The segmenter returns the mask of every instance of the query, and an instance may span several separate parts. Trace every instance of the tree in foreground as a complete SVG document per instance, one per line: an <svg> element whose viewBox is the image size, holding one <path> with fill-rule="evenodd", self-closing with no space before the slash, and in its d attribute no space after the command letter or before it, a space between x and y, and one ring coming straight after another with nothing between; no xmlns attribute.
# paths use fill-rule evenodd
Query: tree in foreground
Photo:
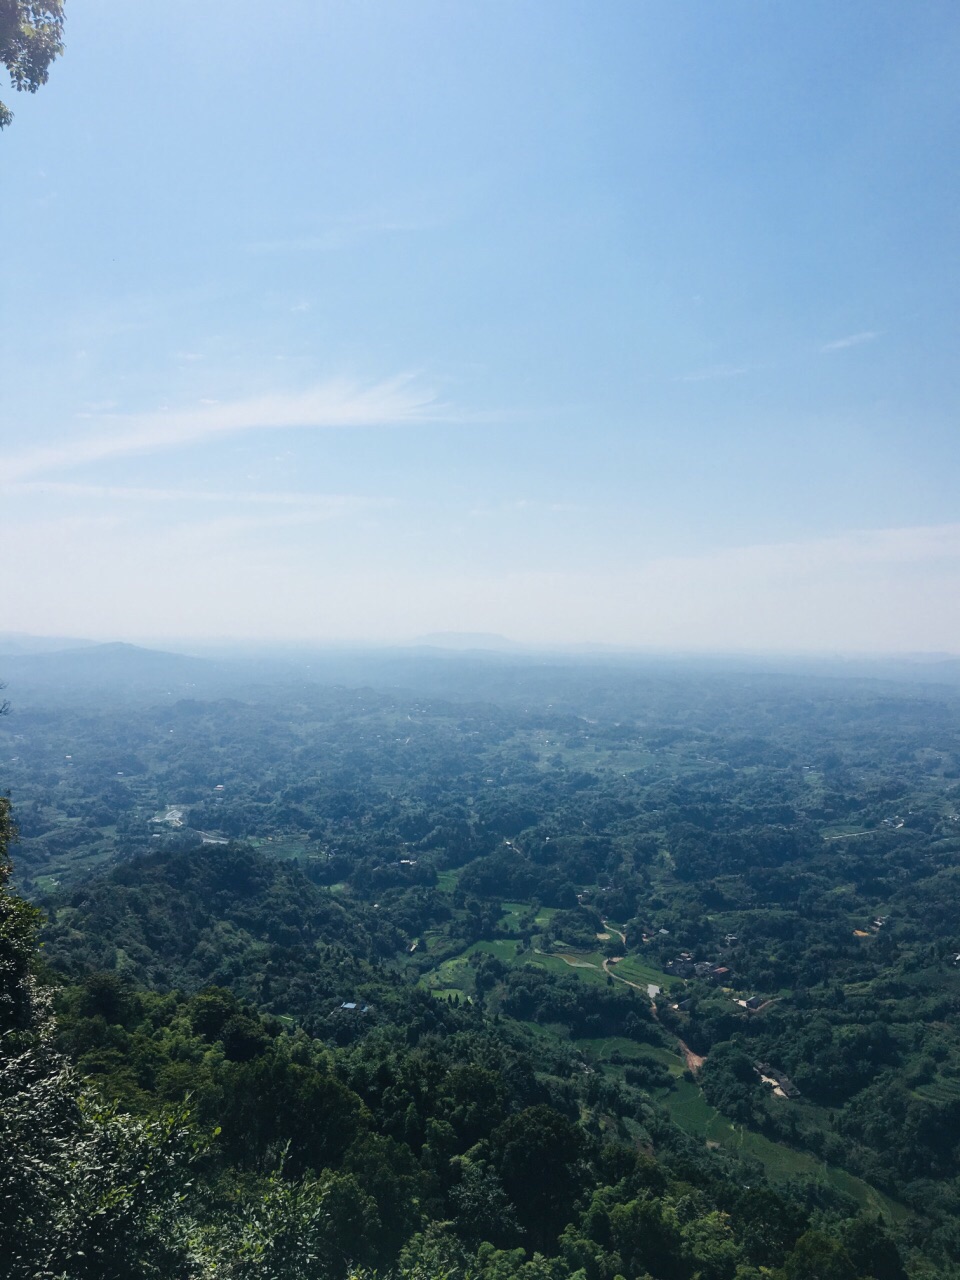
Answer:
<svg viewBox="0 0 960 1280"><path fill-rule="evenodd" d="M6 67L13 87L19 91L34 92L47 81L50 65L62 51L63 0L0 0L0 59ZM9 124L13 117L12 112L0 101L0 129Z"/></svg>
<svg viewBox="0 0 960 1280"><path fill-rule="evenodd" d="M200 1148L183 1114L168 1113L144 1121L119 1113L86 1088L53 1044L55 1030L49 994L38 985L32 973L39 913L9 890L10 865L6 854L11 832L8 801L0 797L0 1254L9 1280L67 1276L73 1280L120 1280L131 1275L169 1277L194 1273L196 1226L186 1207L192 1184L190 1169Z"/></svg>
<svg viewBox="0 0 960 1280"><path fill-rule="evenodd" d="M376 1226L376 1205L351 1176L329 1172L287 1181L279 1170L252 1184L231 1211L212 1211L200 1164L209 1144L182 1108L163 1109L146 1119L125 1114L86 1085L54 1045L56 1029L50 994L33 976L40 912L9 890L10 866L7 851L12 833L8 801L0 796L0 1267L4 1280L294 1280L368 1279L347 1261Z"/></svg>

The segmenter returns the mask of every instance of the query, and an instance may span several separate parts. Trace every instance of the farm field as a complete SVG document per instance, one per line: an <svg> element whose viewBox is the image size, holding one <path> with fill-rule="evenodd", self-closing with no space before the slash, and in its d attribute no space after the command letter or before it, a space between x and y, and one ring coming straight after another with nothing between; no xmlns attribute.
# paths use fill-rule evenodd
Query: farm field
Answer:
<svg viewBox="0 0 960 1280"><path fill-rule="evenodd" d="M857 1177L817 1159L808 1153L797 1151L784 1144L772 1142L764 1136L729 1121L707 1103L697 1085L681 1077L671 1090L662 1094L661 1099L673 1120L687 1133L759 1161L771 1179L796 1178L816 1183L823 1182L854 1199L862 1209L901 1220L909 1216L909 1209Z"/></svg>

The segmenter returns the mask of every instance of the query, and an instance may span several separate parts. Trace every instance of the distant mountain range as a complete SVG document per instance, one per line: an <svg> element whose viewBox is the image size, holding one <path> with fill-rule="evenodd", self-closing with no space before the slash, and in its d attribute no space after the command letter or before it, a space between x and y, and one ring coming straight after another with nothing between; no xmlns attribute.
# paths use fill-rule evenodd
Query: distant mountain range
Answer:
<svg viewBox="0 0 960 1280"><path fill-rule="evenodd" d="M35 654L90 647L94 647L97 642L88 640L64 637L40 637L20 632L0 632L0 658L8 655Z"/></svg>
<svg viewBox="0 0 960 1280"><path fill-rule="evenodd" d="M840 656L716 655L640 653L601 647L537 650L493 633L441 633L425 635L404 647L245 647L208 649L205 657L119 642L103 643L60 637L36 637L20 633L0 633L0 681L13 708L90 700L91 695L105 703L233 696L261 698L278 685L314 685L405 689L460 699L524 696L524 690L552 679L551 672L566 667L579 670L586 679L600 679L612 669L675 679L710 673L738 677L873 680L899 684L960 685L960 658L948 655Z"/></svg>
<svg viewBox="0 0 960 1280"><path fill-rule="evenodd" d="M41 640L36 648L31 648L31 638L23 637L18 651L0 648L0 679L8 686L5 694L13 704L51 699L68 702L95 694L109 700L147 694L153 696L167 694L180 698L191 695L201 687L208 693L219 664L203 659L121 643L76 642L70 647L45 647Z"/></svg>
<svg viewBox="0 0 960 1280"><path fill-rule="evenodd" d="M498 633L442 631L429 633L416 638L412 643L413 647L425 647L458 650L459 651L486 650L522 652L529 648Z"/></svg>

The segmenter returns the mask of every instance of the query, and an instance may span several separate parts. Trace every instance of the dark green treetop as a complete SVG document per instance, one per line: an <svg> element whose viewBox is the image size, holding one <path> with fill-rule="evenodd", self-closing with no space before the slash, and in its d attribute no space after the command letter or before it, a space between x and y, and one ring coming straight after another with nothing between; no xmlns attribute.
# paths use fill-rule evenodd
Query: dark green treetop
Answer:
<svg viewBox="0 0 960 1280"><path fill-rule="evenodd" d="M62 0L0 0L0 58L7 69L14 88L20 91L34 92L47 81L50 65L62 51L62 32L64 17ZM12 112L0 101L0 128L5 127L13 118Z"/></svg>

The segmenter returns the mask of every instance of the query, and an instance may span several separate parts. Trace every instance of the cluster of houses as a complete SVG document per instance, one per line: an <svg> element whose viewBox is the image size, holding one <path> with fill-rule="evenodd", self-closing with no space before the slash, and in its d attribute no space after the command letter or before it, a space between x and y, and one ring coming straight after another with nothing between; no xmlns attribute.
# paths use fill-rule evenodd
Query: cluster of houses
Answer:
<svg viewBox="0 0 960 1280"><path fill-rule="evenodd" d="M731 979L732 973L728 966L722 964L703 961L699 962L694 961L691 953L684 951L675 959L667 961L664 965L664 972L671 976L685 979L698 978L716 982L721 985Z"/></svg>
<svg viewBox="0 0 960 1280"><path fill-rule="evenodd" d="M753 1067L763 1080L771 1084L776 1094L788 1098L796 1098L800 1096L800 1091L786 1074L773 1067L770 1063L756 1062Z"/></svg>
<svg viewBox="0 0 960 1280"><path fill-rule="evenodd" d="M876 934L882 929L887 922L889 918L888 916L879 916L871 920L869 930L857 929L853 931L855 936L863 938L869 937L871 929Z"/></svg>

